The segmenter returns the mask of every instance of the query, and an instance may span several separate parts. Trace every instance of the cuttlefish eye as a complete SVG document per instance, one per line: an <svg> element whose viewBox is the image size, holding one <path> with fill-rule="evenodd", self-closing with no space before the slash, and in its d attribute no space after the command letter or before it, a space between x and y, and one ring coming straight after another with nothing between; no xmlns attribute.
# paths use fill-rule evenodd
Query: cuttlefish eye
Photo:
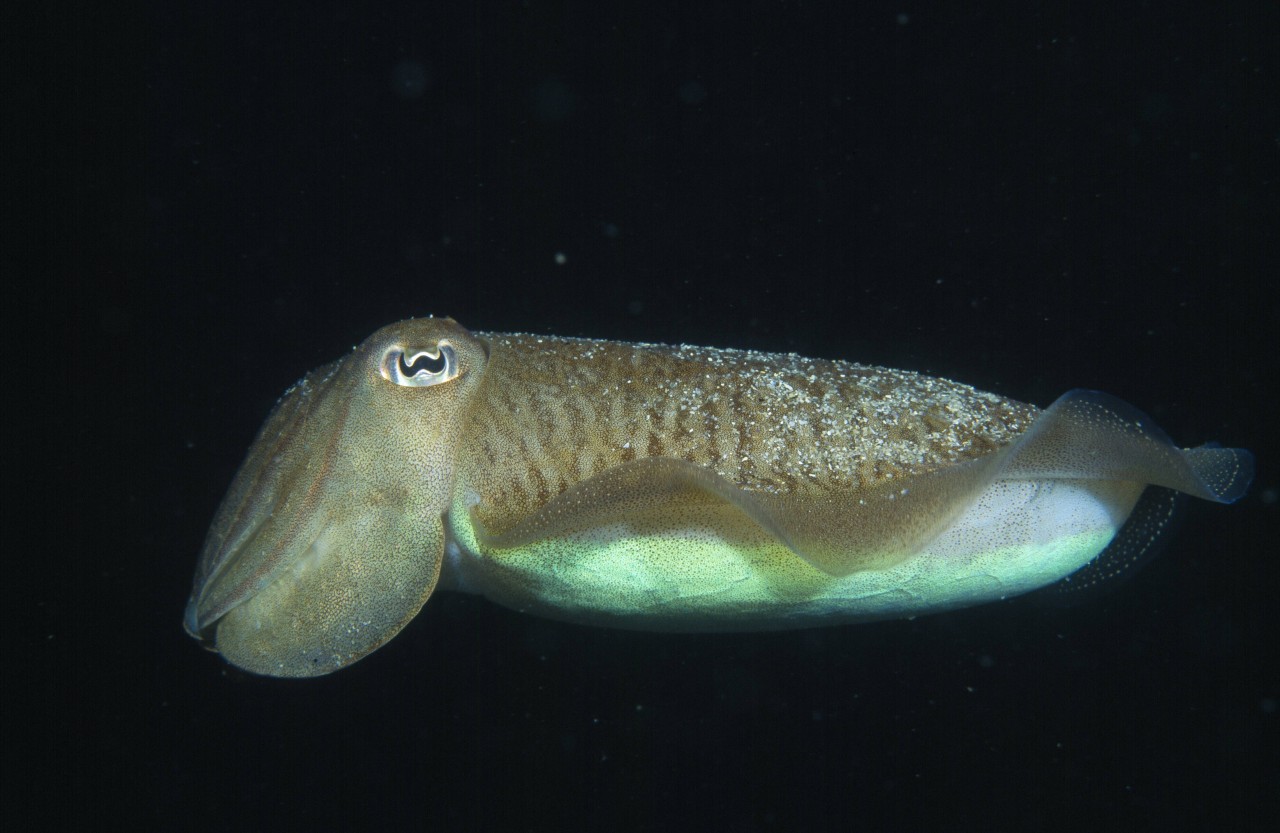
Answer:
<svg viewBox="0 0 1280 833"><path fill-rule="evenodd" d="M399 345L388 348L384 353L380 368L382 376L397 385L407 387L425 387L444 383L458 377L460 371L455 351L449 341L441 340L433 349L406 349Z"/></svg>

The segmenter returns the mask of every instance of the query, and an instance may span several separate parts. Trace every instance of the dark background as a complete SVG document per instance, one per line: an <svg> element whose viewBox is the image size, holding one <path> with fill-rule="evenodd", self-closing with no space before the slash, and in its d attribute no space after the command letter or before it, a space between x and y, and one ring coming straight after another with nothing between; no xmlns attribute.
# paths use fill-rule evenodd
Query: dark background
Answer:
<svg viewBox="0 0 1280 833"><path fill-rule="evenodd" d="M50 134L31 157L31 248L45 265L20 284L55 296L9 303L40 334L11 378L48 377L52 391L35 411L48 439L9 445L17 486L37 500L12 520L39 531L11 554L3 785L6 808L33 811L36 826L88 820L154 829L360 829L398 823L446 830L980 828L1267 828L1280 790L1280 671L1277 666L1276 302L1280 94L1276 4L706 3L532 3L386 4L359 13L322 3L83 5L50 10L30 45L41 70L10 93ZM1260 457L1257 484L1237 506L1192 505L1166 553L1117 591L1064 611L1022 600L909 621L770 635L650 635L576 627L520 616L476 598L441 595L388 647L338 675L302 683L253 678L228 667L183 636L180 618L205 527L262 418L287 384L395 319L435 313L484 329L793 351L932 372L1043 405L1073 386L1105 389L1149 412L1178 442L1250 446Z"/></svg>

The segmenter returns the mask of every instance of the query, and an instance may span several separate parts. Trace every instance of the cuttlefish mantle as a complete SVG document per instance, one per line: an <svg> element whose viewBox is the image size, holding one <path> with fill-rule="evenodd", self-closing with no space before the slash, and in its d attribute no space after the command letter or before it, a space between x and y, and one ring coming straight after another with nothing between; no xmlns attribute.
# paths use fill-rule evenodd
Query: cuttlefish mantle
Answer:
<svg viewBox="0 0 1280 833"><path fill-rule="evenodd" d="M391 639L438 589L474 592L517 609L577 622L653 630L763 630L908 616L1009 598L1065 579L1119 551L1131 560L1164 523L1173 493L1229 504L1245 492L1253 473L1248 451L1213 447L1180 449L1141 412L1105 393L1072 390L1044 410L954 382L898 370L750 351L470 332L450 319L427 318L388 325L342 359L310 373L286 392L261 430L211 525L184 620L187 631L249 672L280 676L316 676L351 664Z"/></svg>

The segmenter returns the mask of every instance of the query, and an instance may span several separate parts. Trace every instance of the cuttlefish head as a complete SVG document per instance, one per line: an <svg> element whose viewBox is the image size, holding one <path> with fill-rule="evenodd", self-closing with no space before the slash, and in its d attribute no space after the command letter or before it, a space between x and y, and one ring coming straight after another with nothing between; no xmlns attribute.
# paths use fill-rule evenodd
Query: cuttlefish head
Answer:
<svg viewBox="0 0 1280 833"><path fill-rule="evenodd" d="M286 392L259 433L215 518L204 545L184 623L187 631L236 665L255 673L295 677L323 675L356 661L392 638L421 608L439 579L445 541L442 516L451 502L456 453L469 405L484 373L487 357L485 344L450 319L418 319L384 327L343 359L312 372Z"/></svg>

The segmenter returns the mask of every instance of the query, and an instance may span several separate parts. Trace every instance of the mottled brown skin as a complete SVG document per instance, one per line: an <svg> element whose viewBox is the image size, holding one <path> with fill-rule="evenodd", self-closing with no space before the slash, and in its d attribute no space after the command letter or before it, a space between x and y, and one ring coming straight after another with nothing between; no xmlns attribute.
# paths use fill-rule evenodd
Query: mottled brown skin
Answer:
<svg viewBox="0 0 1280 833"><path fill-rule="evenodd" d="M494 528L530 514L574 484L624 463L643 458L680 459L709 469L742 490L801 498L847 497L865 489L935 471L990 454L1023 433L1039 412L1035 407L943 379L852 363L737 350L624 343L538 336L481 333L489 348L489 361L479 399L469 416L460 474L481 496L476 519Z"/></svg>

